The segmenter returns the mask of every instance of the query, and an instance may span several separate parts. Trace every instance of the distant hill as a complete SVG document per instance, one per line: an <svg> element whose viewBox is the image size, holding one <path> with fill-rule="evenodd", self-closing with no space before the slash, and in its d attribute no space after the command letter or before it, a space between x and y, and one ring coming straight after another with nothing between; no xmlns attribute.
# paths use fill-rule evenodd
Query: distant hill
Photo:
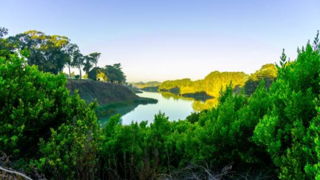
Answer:
<svg viewBox="0 0 320 180"><path fill-rule="evenodd" d="M135 83L131 83L132 85L140 89L152 87L156 87L160 85L161 84L163 83L156 81L151 81L149 82L145 82L147 83L141 82Z"/></svg>
<svg viewBox="0 0 320 180"><path fill-rule="evenodd" d="M218 97L220 92L221 88L224 89L232 80L233 89L236 85L237 86L243 87L248 78L248 75L243 72L223 72L216 71L212 72L203 79L201 80L193 81L189 78L177 80L163 82L159 87L159 91L168 91L177 93L182 95L184 94L201 93L205 93L210 96L214 97Z"/></svg>
<svg viewBox="0 0 320 180"><path fill-rule="evenodd" d="M233 87L235 92L240 93L243 89L247 95L251 95L254 91L263 78L266 82L265 84L268 89L271 84L277 76L277 67L273 64L265 64L258 70L254 73L248 75L243 72L223 72L215 71L208 74L205 78L200 80L194 81L188 78L175 80L171 80L165 81L158 87L158 91L166 92L170 92L175 94L186 95L190 96L196 94L201 94L205 96L207 95L213 97L219 97L221 88L223 89L232 82Z"/></svg>

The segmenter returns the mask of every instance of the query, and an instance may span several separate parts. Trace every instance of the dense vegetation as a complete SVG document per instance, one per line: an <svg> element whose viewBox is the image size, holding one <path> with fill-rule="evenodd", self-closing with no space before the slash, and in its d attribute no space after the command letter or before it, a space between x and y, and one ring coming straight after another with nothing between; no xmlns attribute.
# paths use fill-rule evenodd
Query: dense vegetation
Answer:
<svg viewBox="0 0 320 180"><path fill-rule="evenodd" d="M49 179L186 179L190 178L197 179L245 178L250 179L320 179L320 117L319 99L320 83L320 46L318 36L313 43L301 48L295 61L289 62L283 52L280 63L277 67L277 76L268 91L265 85L265 78L259 78L260 84L250 97L243 93L233 93L234 84L244 85L247 76L243 73L233 74L228 78L241 79L228 84L217 96L214 87L212 93L219 98L217 107L198 113L193 113L184 121L170 122L166 116L160 113L155 116L153 123L144 122L123 126L119 115L112 117L101 129L95 114L96 103L88 105L76 94L71 96L65 86L66 78L62 75L55 75L41 71L35 66L31 66L16 54L1 48L0 67L0 134L0 150L12 156L10 166L16 169L23 169L30 176L36 178L35 169ZM225 73L214 72L207 77L209 84L212 77L225 78ZM196 83L183 79L181 87L194 87L186 85ZM19 54L30 51L25 48ZM202 87L200 83L196 87Z"/></svg>
<svg viewBox="0 0 320 180"><path fill-rule="evenodd" d="M0 133L0 146L2 151L12 156L11 160L15 160L15 166L27 170L32 167L36 167L48 177L56 179L65 178L69 179L73 178L82 179L92 177L95 173L97 152L100 129L94 110L96 104L90 104L88 108L86 104L78 95L70 96L68 91L65 86L66 80L63 75L54 75L50 73L42 73L34 66L26 65L26 61L18 57L18 55L11 55L10 58L0 58L0 115L1 119L0 124L1 128Z"/></svg>
<svg viewBox="0 0 320 180"><path fill-rule="evenodd" d="M266 64L261 67L262 68L249 76L242 72L220 72L216 71L212 72L208 75L202 80L192 81L189 79L183 79L170 81L166 81L159 85L159 91L170 91L170 92L183 95L183 94L198 93L203 92L214 97L218 98L220 90L225 87L232 81L232 85L234 89L244 89L247 95L251 95L255 90L263 78L266 82L266 87L269 87L273 81L277 76L277 67L273 64Z"/></svg>
<svg viewBox="0 0 320 180"><path fill-rule="evenodd" d="M232 87L238 86L242 87L245 83L247 79L247 75L245 73L241 72L221 72L215 71L213 72L212 72L208 75L202 80L192 81L189 79L183 79L179 80L167 81L163 82L159 87L160 92L161 91L171 91L175 92L174 88L177 88L177 93L181 94L194 93L201 92L205 92L209 95L214 97L218 97L222 86L224 90L224 88L230 83L231 80L233 83Z"/></svg>

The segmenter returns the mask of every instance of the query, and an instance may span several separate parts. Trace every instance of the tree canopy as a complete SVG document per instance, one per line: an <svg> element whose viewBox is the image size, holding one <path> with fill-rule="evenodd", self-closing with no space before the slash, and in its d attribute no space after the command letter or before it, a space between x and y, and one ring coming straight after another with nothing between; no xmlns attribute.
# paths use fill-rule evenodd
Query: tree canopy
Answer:
<svg viewBox="0 0 320 180"><path fill-rule="evenodd" d="M88 78L92 79L93 80L97 80L100 78L105 81L109 82L114 83L124 84L126 81L126 77L123 71L122 70L121 65L119 62L118 64L110 65L106 65L104 68L98 67L93 68L88 74Z"/></svg>
<svg viewBox="0 0 320 180"><path fill-rule="evenodd" d="M50 72L54 74L58 74L63 71L64 67L67 66L69 70L69 76L71 72L70 69L72 67L76 67L80 70L80 74L82 67L87 73L93 66L93 64L97 64L101 53L95 52L83 57L80 56L80 52L79 48L76 44L72 43L70 39L66 36L54 35L47 35L40 31L32 30L12 36L7 38L3 38L9 31L5 28L0 28L0 51L1 49L0 56L7 56L15 52L19 53L26 58L29 65L34 65L38 66L39 70L46 72Z"/></svg>

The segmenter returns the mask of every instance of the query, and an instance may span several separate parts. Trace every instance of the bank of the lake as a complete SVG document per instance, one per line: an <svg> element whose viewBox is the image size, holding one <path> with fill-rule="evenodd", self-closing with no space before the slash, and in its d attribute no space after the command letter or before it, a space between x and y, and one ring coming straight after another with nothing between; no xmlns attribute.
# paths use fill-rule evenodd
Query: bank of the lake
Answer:
<svg viewBox="0 0 320 180"><path fill-rule="evenodd" d="M88 104L96 100L98 101L98 104L102 106L114 103L128 101L138 101L140 97L135 94L132 90L125 86L120 84L110 83L98 81L88 80L68 80L68 82L66 86L70 91L71 94L75 94L74 93L77 89L79 92L80 97L85 100L87 104Z"/></svg>

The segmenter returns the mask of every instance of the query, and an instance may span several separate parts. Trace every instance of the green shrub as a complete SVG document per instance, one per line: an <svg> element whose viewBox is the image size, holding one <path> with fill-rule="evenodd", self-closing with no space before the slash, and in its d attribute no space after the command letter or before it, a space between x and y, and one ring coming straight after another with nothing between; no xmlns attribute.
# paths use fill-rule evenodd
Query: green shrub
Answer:
<svg viewBox="0 0 320 180"><path fill-rule="evenodd" d="M56 76L49 73L42 73L34 66L28 66L23 59L20 59L16 54L9 59L0 58L0 115L1 119L0 124L1 127L0 132L0 146L2 150L12 155L21 156L33 156L35 151L38 149L37 145L40 137L48 138L48 133L51 128L56 128L67 120L72 118L68 112L69 110L67 105L69 97L69 93L65 87L66 80L63 75Z"/></svg>
<svg viewBox="0 0 320 180"><path fill-rule="evenodd" d="M91 104L88 109L84 101L80 99L78 95L70 96L68 91L65 86L66 80L63 75L56 75L41 72L34 66L27 65L25 61L16 55L12 55L9 59L0 58L0 128L0 149L10 155L13 155L12 159L19 168L29 169L27 165L32 158L31 166L36 167L49 178L58 179L91 179L96 171L97 153L100 129L94 110L96 104Z"/></svg>
<svg viewBox="0 0 320 180"><path fill-rule="evenodd" d="M317 173L319 159L318 155L319 149L318 136L319 138L319 123L318 112L319 108L318 96L320 89L319 73L320 65L319 45L316 42L314 50L309 43L304 51L304 48L299 54L296 61L289 63L286 60L286 56L283 54L278 76L277 80L271 85L269 96L271 108L258 124L254 132L254 141L259 145L265 147L273 162L279 169L279 179L314 179Z"/></svg>

